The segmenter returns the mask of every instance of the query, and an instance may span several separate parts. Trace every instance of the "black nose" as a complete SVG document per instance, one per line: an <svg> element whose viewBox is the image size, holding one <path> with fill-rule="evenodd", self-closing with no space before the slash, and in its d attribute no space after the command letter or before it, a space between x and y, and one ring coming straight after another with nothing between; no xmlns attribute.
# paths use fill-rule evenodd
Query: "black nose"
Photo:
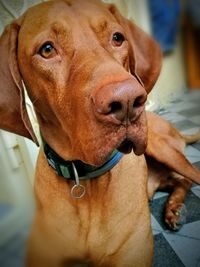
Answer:
<svg viewBox="0 0 200 267"><path fill-rule="evenodd" d="M137 81L133 80L128 80L128 81L117 83L113 83L102 87L96 90L92 96L92 101L94 106L94 110L96 117L102 121L106 122L110 122L116 124L120 124L124 123L131 122L137 119L140 114L142 113L147 96L147 94L145 90Z"/></svg>

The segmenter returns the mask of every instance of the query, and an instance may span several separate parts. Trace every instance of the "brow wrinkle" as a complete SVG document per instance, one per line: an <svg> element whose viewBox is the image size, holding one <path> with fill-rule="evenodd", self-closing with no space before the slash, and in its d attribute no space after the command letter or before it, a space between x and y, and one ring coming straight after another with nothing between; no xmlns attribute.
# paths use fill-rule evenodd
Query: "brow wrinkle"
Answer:
<svg viewBox="0 0 200 267"><path fill-rule="evenodd" d="M107 30L108 26L108 22L104 19L100 20L98 20L98 23L91 23L92 29L97 33L105 32Z"/></svg>
<svg viewBox="0 0 200 267"><path fill-rule="evenodd" d="M53 23L52 22L51 28L53 32L57 35L62 35L69 36L71 32L71 31L69 27L68 28L66 23L61 23L57 21Z"/></svg>

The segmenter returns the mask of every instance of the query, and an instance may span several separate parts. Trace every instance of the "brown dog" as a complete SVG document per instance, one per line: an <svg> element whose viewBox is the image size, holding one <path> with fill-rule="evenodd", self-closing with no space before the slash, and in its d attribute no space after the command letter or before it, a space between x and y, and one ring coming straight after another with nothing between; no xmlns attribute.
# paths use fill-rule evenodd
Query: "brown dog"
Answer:
<svg viewBox="0 0 200 267"><path fill-rule="evenodd" d="M133 23L122 17L114 6L101 3L95 0L61 0L42 3L30 9L21 17L6 28L0 40L0 126L4 129L32 139L37 143L25 106L23 80L35 110L43 140L44 149L40 150L36 171L35 190L37 205L37 211L30 238L28 253L28 266L41 267L75 266L77 264L84 264L88 266L118 266L147 267L152 265L153 243L148 203L147 182L149 169L149 196L151 197L157 188L169 186L174 189L166 208L166 223L175 228L179 218L178 212L187 191L191 184L190 180L200 183L200 173L183 157L184 138L168 123L153 113L145 113L144 106L147 95L152 88L159 74L161 63L161 53L156 43ZM84 188L87 193L80 199L75 199L84 193ZM114 149L128 154L123 156ZM84 177L79 185L79 176ZM193 136L193 141L200 137Z"/></svg>

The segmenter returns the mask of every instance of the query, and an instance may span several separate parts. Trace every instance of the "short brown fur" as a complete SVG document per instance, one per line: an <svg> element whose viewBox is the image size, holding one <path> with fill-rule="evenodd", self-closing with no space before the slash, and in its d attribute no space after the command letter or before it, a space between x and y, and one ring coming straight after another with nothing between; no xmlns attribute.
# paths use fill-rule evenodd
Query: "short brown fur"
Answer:
<svg viewBox="0 0 200 267"><path fill-rule="evenodd" d="M60 0L42 3L30 9L20 18L7 27L0 39L0 127L29 138L37 143L24 103L23 80L35 109L41 132L46 142L65 160L80 160L88 164L99 166L107 160L114 149L119 148L123 141L129 139L135 152L125 155L113 169L100 177L82 182L86 189L86 195L80 200L72 199L70 192L73 182L58 176L48 164L42 148L40 149L35 176L35 192L37 208L29 241L27 257L27 267L45 267L74 266L80 263L84 266L127 267L151 267L153 252L153 242L148 201L157 189L169 188L173 191L166 206L166 223L175 230L180 219L178 213L192 181L200 183L200 173L186 159L183 154L185 139L169 123L152 113L145 112L144 103L159 74L161 65L161 53L157 44L132 22L122 17L114 5L107 5L95 0L79 0L65 1ZM54 44L54 49L49 59L41 56L41 46L48 41ZM126 37L122 44L114 43L112 37L118 31ZM108 110L113 102L115 109ZM198 135L189 140L198 140Z"/></svg>

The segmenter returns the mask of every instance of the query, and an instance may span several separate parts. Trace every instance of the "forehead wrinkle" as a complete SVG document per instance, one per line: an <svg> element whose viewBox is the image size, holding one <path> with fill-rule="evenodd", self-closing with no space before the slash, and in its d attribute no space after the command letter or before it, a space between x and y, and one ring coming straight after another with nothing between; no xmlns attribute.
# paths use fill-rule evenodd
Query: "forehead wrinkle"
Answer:
<svg viewBox="0 0 200 267"><path fill-rule="evenodd" d="M104 19L106 18L101 18L103 19L99 19L98 22L92 23L91 24L92 29L97 33L100 33L106 31L108 28L108 22Z"/></svg>
<svg viewBox="0 0 200 267"><path fill-rule="evenodd" d="M107 16L97 15L99 16L94 17L90 17L89 20L90 27L92 28L94 32L98 34L102 34L107 31L108 32L112 31L112 29L117 29L122 30L122 28L121 26L115 19L112 15L108 13L108 15L106 12Z"/></svg>
<svg viewBox="0 0 200 267"><path fill-rule="evenodd" d="M70 19L72 11L71 7L64 2L65 1L60 1L56 0L58 1L53 1L43 2L30 8L26 11L24 15L23 26L24 28L28 28L30 32L36 32L36 33L40 31L45 30L45 28L52 24L56 21L67 21ZM30 27L30 25L34 25L34 27Z"/></svg>
<svg viewBox="0 0 200 267"><path fill-rule="evenodd" d="M51 24L50 29L51 33L53 33L57 38L61 37L67 40L70 39L71 34L72 36L72 31L68 24L67 25L66 21L60 22L61 21L56 21Z"/></svg>
<svg viewBox="0 0 200 267"><path fill-rule="evenodd" d="M47 33L51 26L52 25L54 24L57 19L66 20L66 15L64 19L63 12L65 15L69 9L66 4L66 3L63 4L62 2L58 1L57 6L54 1L50 1L48 2L44 2L34 6L30 8L25 12L23 21L20 30L20 34L25 36L28 38L36 37L36 36L41 34L42 32ZM59 17L58 19L58 15L59 13ZM31 26L34 25L33 27ZM55 29L56 31L56 26Z"/></svg>

